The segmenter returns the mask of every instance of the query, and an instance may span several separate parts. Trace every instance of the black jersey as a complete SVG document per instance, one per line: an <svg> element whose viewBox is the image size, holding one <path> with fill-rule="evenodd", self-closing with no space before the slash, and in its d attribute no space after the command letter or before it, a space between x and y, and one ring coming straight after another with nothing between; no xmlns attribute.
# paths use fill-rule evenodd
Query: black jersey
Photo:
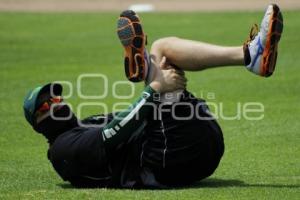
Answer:
<svg viewBox="0 0 300 200"><path fill-rule="evenodd" d="M48 157L57 173L66 181L68 181L73 185L77 187L118 187L122 185L124 186L129 182L125 179L130 176L123 176L121 181L122 174L124 174L124 163L126 163L126 157L128 149L129 149L127 143L121 144L113 150L108 151L106 147L101 133L104 128L89 126L90 125L101 125L103 126L108 123L113 119L113 114L109 114L107 115L102 115L92 116L81 121L86 126L76 127L60 135L50 147L48 151ZM130 167L129 171L136 171L131 158ZM129 142L131 147L133 147L133 139Z"/></svg>
<svg viewBox="0 0 300 200"><path fill-rule="evenodd" d="M145 129L145 138L143 141L141 160L142 165L152 169L156 178L160 183L173 186L187 184L198 181L211 175L217 167L220 161L224 151L224 144L222 131L218 124L211 115L208 107L204 100L195 97L190 93L184 90L180 102L171 104L161 104L156 111L159 117L155 119L150 118Z"/></svg>
<svg viewBox="0 0 300 200"><path fill-rule="evenodd" d="M113 150L108 151L105 145L101 133L103 128L87 127L76 127L60 135L50 147L48 151L48 157L57 173L66 181L69 181L73 186L80 187L124 187L128 188L147 187L165 187L156 181L151 170L141 166L140 157L142 142L142 137L146 123L142 123L140 127L133 131L129 140L119 145ZM102 124L104 118L107 118L106 122L110 122L112 119L112 114L104 116L103 115L90 117L82 122L85 124Z"/></svg>
<svg viewBox="0 0 300 200"><path fill-rule="evenodd" d="M122 129L123 133L117 133L119 128L122 124L122 120L118 120L111 115L103 116L93 116L85 120L83 120L84 124L101 124L104 118L108 118L107 123L111 125L107 130L111 130L105 133L105 129L92 127L76 127L58 136L55 141L50 147L48 156L55 169L63 179L72 183L72 185L79 187L124 187L128 188L147 187L163 187L184 184L200 180L212 174L217 167L223 154L224 146L222 132L216 121L212 119L202 121L195 115L189 120L182 121L171 116L169 112L159 111L161 119L152 120L152 109L146 110L145 105L139 107L139 102L131 111L127 112L125 116L132 116L130 113L138 111L134 108L139 108L140 113L145 114L143 120L137 121L132 117ZM203 100L198 100L185 91L184 96L180 99L184 104L178 107L174 104L161 107L163 110L175 107L174 111L178 117L189 116L191 111L195 112L203 117L210 117L208 113L208 109ZM126 135L130 137L121 140L117 138L114 142L106 143L111 138L113 139L119 136L118 134ZM187 108L187 103L192 106ZM146 101L139 101L143 103Z"/></svg>
<svg viewBox="0 0 300 200"><path fill-rule="evenodd" d="M100 187L128 187L151 186L158 187L159 185L153 178L151 171L145 168L140 165L140 150L142 142L140 141L142 137L145 125L145 121L148 115L151 111L155 91L148 85L142 93L139 99L131 106L126 110L115 115L99 116L94 116L82 121L82 124L93 126L77 126L59 135L55 140L50 147L48 156L58 174L65 180L70 181L74 186L83 187L91 187L95 186ZM103 128L95 127L94 124L101 124ZM149 107L148 103L152 104Z"/></svg>

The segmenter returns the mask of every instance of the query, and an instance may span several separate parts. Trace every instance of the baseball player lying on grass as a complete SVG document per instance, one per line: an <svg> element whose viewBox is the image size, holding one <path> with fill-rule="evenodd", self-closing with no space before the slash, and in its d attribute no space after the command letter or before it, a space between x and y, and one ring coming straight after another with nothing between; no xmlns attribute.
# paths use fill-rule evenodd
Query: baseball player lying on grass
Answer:
<svg viewBox="0 0 300 200"><path fill-rule="evenodd" d="M25 116L36 132L43 134L48 140L49 144L48 157L57 173L66 181L77 187L123 187L127 188L150 187L160 188L187 185L210 176L216 170L224 151L224 146L222 132L216 121L212 118L204 101L196 98L186 90L186 80L183 70L196 71L221 66L245 66L251 72L260 76L268 77L274 72L277 56L277 49L283 27L283 21L281 13L277 5L268 5L259 30L256 25L251 31L250 36L243 46L233 47L219 46L172 37L157 40L152 47L149 55L145 49L146 39L138 16L132 11L124 11L118 21L118 35L125 50L125 71L128 79L133 82L144 81L146 86L139 99L128 109L120 113L95 116L82 120L77 119L68 106L62 102L62 85L54 83L39 87L29 92L24 101L24 108ZM103 127L93 126L106 122Z"/></svg>

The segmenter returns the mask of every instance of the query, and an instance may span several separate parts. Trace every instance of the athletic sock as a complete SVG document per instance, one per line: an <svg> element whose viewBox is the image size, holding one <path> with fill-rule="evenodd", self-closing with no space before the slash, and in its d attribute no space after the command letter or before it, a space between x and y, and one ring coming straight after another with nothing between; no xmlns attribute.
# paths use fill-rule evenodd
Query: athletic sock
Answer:
<svg viewBox="0 0 300 200"><path fill-rule="evenodd" d="M249 48L247 44L244 44L243 48L244 52L244 62L245 66L249 65L251 61L251 58Z"/></svg>
<svg viewBox="0 0 300 200"><path fill-rule="evenodd" d="M149 54L146 48L145 49L144 53L144 57L146 64L145 80L145 84L147 85L150 84L151 80L152 82L153 76L153 70L151 70L151 63Z"/></svg>

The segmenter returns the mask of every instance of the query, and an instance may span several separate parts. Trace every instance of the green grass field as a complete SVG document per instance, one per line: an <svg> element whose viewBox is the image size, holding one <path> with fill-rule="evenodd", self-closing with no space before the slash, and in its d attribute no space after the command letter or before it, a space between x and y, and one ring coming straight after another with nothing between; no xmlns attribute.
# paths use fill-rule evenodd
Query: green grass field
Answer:
<svg viewBox="0 0 300 200"><path fill-rule="evenodd" d="M220 165L213 176L191 187L171 190L136 190L94 189L74 189L68 183L64 183L55 173L46 157L47 144L43 137L34 133L24 119L22 110L23 98L29 89L41 84L56 80L70 81L75 85L77 77L83 73L101 73L109 76L110 88L114 80L126 80L123 73L123 51L115 33L117 13L98 14L94 13L62 14L47 13L41 14L0 12L0 87L1 91L0 112L0 199L42 199L46 198L57 199L65 198L116 199L162 199L166 200L187 199L300 199L300 138L299 134L300 128L299 118L300 114L300 86L299 79L300 71L299 50L300 12L283 12L285 24L276 71L273 77L267 79L254 76L242 68L233 67L187 74L189 81L189 90L205 98L209 92L215 94L214 102L223 102L225 115L231 116L236 113L238 102L262 102L265 108L264 119L259 121L235 120L219 120L224 132L226 150ZM161 37L172 35L224 45L240 45L247 38L250 27L254 22L260 22L263 12L258 13L177 13L161 14L157 13L141 15L145 30L148 34L149 44ZM96 90L101 90L101 85L94 80L86 83L85 92L89 94ZM102 101L110 106L119 101L110 95ZM87 100L77 98L76 92L73 98L68 100L75 106ZM135 96L142 90L142 84L138 84ZM85 116L99 110L88 109ZM125 94L126 88L120 88L120 93Z"/></svg>

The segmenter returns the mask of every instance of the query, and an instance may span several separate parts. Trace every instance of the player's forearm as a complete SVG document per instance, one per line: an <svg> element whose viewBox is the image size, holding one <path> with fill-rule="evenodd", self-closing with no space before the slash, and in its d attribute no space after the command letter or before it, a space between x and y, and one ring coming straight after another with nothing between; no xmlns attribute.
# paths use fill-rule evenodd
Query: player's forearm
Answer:
<svg viewBox="0 0 300 200"><path fill-rule="evenodd" d="M120 113L108 124L103 128L102 135L105 143L108 148L113 148L122 143L127 142L131 135L141 126L143 122L146 118L153 107L153 96L155 92L160 90L155 85L151 85L146 87L142 93L140 98L131 106L126 110Z"/></svg>

